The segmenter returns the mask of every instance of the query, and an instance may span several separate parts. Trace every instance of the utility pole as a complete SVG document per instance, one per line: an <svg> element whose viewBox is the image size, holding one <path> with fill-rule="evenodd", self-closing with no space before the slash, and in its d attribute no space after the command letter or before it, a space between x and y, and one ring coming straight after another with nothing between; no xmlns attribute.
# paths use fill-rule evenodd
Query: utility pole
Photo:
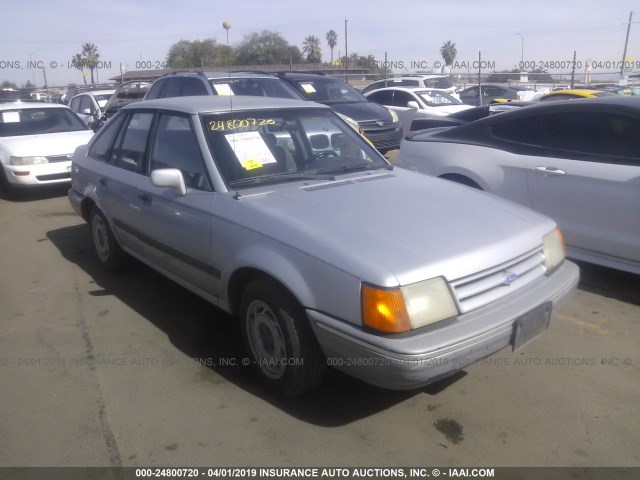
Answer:
<svg viewBox="0 0 640 480"><path fill-rule="evenodd" d="M348 57L348 42L347 25L348 21L345 17L345 74L346 72L345 79L345 80L348 84L348 66L349 62Z"/></svg>
<svg viewBox="0 0 640 480"><path fill-rule="evenodd" d="M625 58L626 60L627 49L632 19L633 12L631 10L629 17L628 25L625 42L621 68L620 73L620 79L622 80L624 78Z"/></svg>

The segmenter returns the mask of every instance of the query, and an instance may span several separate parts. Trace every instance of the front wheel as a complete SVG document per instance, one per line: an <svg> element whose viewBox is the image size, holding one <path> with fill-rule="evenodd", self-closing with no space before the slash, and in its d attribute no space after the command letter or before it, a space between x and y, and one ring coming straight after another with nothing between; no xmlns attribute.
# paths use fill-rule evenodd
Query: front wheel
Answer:
<svg viewBox="0 0 640 480"><path fill-rule="evenodd" d="M98 260L103 269L108 272L117 272L123 270L126 266L128 258L126 254L121 248L114 236L103 213L96 207L91 210L90 220L91 234L94 247Z"/></svg>
<svg viewBox="0 0 640 480"><path fill-rule="evenodd" d="M243 341L252 365L262 382L286 396L291 397L310 391L320 383L326 369L326 362L310 326L303 309L287 291L276 283L263 280L258 280L249 284L242 295L240 312Z"/></svg>

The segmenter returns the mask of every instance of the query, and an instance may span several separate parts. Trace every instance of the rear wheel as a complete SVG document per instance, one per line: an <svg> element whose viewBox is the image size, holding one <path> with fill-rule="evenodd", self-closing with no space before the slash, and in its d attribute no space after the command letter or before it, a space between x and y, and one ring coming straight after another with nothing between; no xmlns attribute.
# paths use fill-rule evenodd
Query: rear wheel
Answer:
<svg viewBox="0 0 640 480"><path fill-rule="evenodd" d="M126 254L117 242L112 232L104 215L98 208L94 206L90 215L90 220L91 234L94 247L99 263L105 271L112 272L117 272L123 270L126 266L128 258Z"/></svg>
<svg viewBox="0 0 640 480"><path fill-rule="evenodd" d="M249 284L242 295L240 312L243 341L252 366L263 383L289 397L300 395L311 390L321 382L326 368L326 362L310 326L304 310L288 291L274 282L263 280L256 280Z"/></svg>

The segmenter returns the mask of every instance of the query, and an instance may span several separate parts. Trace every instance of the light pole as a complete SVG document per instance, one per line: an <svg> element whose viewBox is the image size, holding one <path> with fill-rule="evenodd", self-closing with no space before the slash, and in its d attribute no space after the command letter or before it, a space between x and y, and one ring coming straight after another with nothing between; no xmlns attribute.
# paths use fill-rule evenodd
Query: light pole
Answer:
<svg viewBox="0 0 640 480"><path fill-rule="evenodd" d="M522 34L520 33L515 34L521 37L521 60L520 69L523 70L524 66L524 38Z"/></svg>

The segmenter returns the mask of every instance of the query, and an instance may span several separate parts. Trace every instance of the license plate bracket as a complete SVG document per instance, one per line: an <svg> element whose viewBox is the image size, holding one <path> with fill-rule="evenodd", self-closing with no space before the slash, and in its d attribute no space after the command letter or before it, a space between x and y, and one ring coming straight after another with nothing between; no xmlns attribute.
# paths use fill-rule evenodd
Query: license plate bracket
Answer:
<svg viewBox="0 0 640 480"><path fill-rule="evenodd" d="M513 351L519 350L543 333L548 327L550 320L552 302L548 302L537 307L520 317L515 323L514 328Z"/></svg>

